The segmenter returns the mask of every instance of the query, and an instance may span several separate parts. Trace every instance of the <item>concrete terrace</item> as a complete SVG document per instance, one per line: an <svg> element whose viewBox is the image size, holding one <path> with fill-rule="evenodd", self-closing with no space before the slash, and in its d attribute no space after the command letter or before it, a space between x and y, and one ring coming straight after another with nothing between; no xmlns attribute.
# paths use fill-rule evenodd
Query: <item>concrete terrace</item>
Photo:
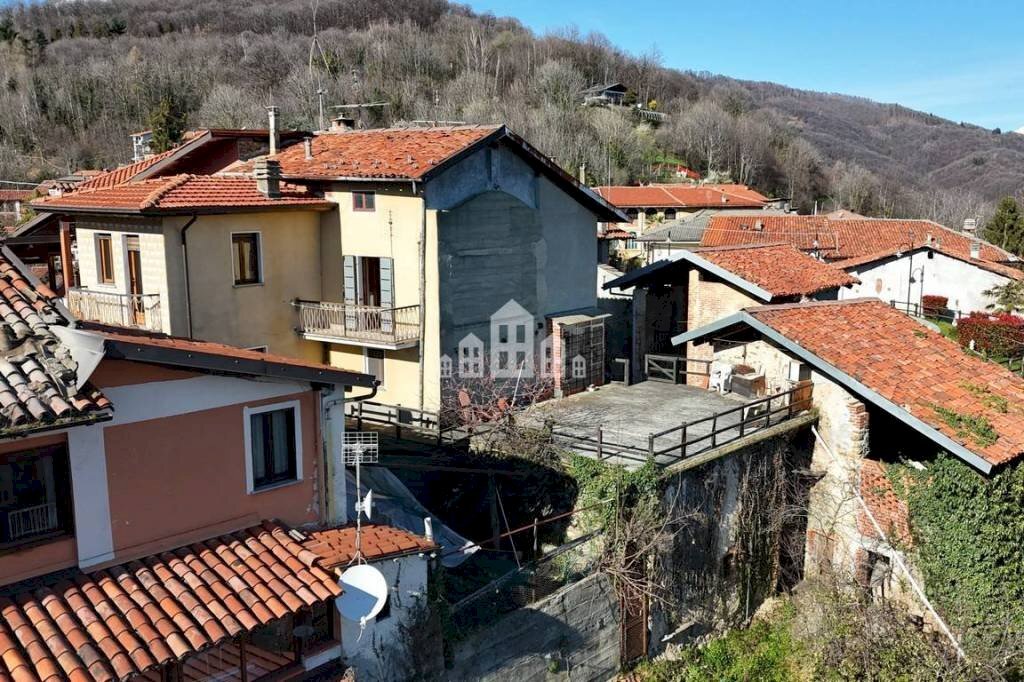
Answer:
<svg viewBox="0 0 1024 682"><path fill-rule="evenodd" d="M646 381L630 386L615 384L535 406L525 417L539 424L553 420L555 441L569 450L588 457L598 457L598 431L600 427L601 454L604 461L631 467L639 467L647 460L652 435L741 406L747 402L741 398L692 387L664 382ZM677 430L669 434L652 439L655 452L674 447L674 452L654 456L657 463L666 466L679 461L682 432ZM711 420L686 429L687 455L709 449L710 439L693 442L712 431ZM722 442L738 436L741 411L737 410L717 419L717 429L733 426L735 433L721 435ZM749 431L757 430L747 425Z"/></svg>

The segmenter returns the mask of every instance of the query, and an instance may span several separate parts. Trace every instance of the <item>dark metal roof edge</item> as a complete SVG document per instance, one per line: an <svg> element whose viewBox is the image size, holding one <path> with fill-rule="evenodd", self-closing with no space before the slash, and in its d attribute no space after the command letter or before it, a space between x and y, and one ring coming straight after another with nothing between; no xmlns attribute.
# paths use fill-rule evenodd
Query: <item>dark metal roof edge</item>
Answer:
<svg viewBox="0 0 1024 682"><path fill-rule="evenodd" d="M625 288L634 285L631 283L640 280L664 268L676 265L681 262L686 262L697 268L710 273L749 294L765 302L770 302L774 295L761 287L703 258L691 251L681 251L670 258L657 261L609 282L603 285L603 289L616 288Z"/></svg>
<svg viewBox="0 0 1024 682"><path fill-rule="evenodd" d="M199 350L188 350L163 346L158 347L141 343L134 343L127 340L107 338L104 343L110 358L190 368L194 369L252 376L263 376L278 379L308 382L314 384L327 384L373 388L376 382L372 376L344 370L320 369L270 361L263 359L235 358Z"/></svg>

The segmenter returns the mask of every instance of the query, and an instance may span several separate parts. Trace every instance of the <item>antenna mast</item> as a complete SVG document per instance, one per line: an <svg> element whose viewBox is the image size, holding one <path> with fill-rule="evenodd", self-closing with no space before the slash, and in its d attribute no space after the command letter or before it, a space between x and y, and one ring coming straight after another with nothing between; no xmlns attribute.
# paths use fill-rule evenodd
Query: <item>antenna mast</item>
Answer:
<svg viewBox="0 0 1024 682"><path fill-rule="evenodd" d="M361 464L376 464L379 460L379 441L377 432L345 432L343 439L343 460L346 465L354 465L356 477L356 502L354 507L356 515L356 528L355 551L349 563L365 563L361 548L361 520L364 512L369 520L372 510L372 491L368 492L365 498L362 497L361 486Z"/></svg>

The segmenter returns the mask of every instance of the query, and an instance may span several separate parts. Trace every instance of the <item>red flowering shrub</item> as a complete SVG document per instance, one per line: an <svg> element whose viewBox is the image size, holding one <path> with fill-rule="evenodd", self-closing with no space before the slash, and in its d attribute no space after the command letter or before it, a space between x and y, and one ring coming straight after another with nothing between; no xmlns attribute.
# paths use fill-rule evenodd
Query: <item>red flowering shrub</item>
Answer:
<svg viewBox="0 0 1024 682"><path fill-rule="evenodd" d="M929 317L933 317L938 315L946 310L948 306L948 297L936 295L923 295L921 300L924 316Z"/></svg>
<svg viewBox="0 0 1024 682"><path fill-rule="evenodd" d="M991 314L975 311L968 316L960 319L957 325L959 343L965 347L971 347L972 340L974 350L998 357L1011 358L1024 356L1024 318L1007 313Z"/></svg>

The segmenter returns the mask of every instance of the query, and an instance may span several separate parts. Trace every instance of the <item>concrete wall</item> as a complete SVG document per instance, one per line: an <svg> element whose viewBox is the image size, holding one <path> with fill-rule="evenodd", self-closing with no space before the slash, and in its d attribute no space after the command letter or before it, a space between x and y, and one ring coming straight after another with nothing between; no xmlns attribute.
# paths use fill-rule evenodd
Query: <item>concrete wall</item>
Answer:
<svg viewBox="0 0 1024 682"><path fill-rule="evenodd" d="M518 610L455 645L453 669L446 671L445 679L522 682L534 680L567 679L586 681L612 679L619 670L619 605L611 581L603 574L596 574L563 589L529 607ZM558 671L552 674L549 664Z"/></svg>
<svg viewBox="0 0 1024 682"><path fill-rule="evenodd" d="M390 589L388 617L371 619L361 633L359 623L340 618L342 651L348 665L356 671L357 679L385 682L403 677L407 678L424 671L407 671L409 653L404 648L424 644L408 640L408 631L422 626L417 619L422 615L428 588L429 558L412 555L391 560L387 559L371 563L384 575ZM443 664L443 643L439 640L434 643L438 668Z"/></svg>
<svg viewBox="0 0 1024 682"><path fill-rule="evenodd" d="M314 211L276 211L260 213L200 216L187 232L193 337L242 347L267 346L270 352L316 361L323 360L322 344L301 339L295 331L298 316L290 301L298 298L316 300L321 299L321 278L319 270L320 214ZM248 285L234 285L231 233L253 231L260 233L263 283ZM166 240L168 272L183 272L181 252L179 235L176 243L169 233ZM168 231L178 236L188 218L167 219ZM183 288L177 290L180 299L184 292ZM174 307L180 311L182 301Z"/></svg>
<svg viewBox="0 0 1024 682"><path fill-rule="evenodd" d="M918 251L871 264L852 268L849 272L860 279L862 283L841 290L839 295L841 299L864 297L876 297L886 302L894 300L918 303L922 294L948 296L950 308L967 313L979 310L984 311L992 299L981 292L1008 282L1008 278L938 252ZM914 283L907 282L913 270Z"/></svg>

